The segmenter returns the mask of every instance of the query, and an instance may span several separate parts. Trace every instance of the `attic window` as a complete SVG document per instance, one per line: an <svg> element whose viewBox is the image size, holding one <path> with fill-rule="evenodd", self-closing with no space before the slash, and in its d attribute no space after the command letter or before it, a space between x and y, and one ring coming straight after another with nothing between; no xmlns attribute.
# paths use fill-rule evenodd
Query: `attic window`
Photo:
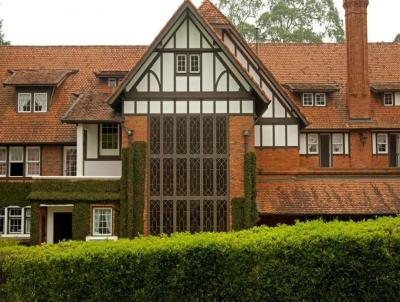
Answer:
<svg viewBox="0 0 400 302"><path fill-rule="evenodd" d="M47 93L35 93L34 96L34 111L37 112L47 112Z"/></svg>
<svg viewBox="0 0 400 302"><path fill-rule="evenodd" d="M117 87L117 79L115 78L109 78L108 81L108 87Z"/></svg>
<svg viewBox="0 0 400 302"><path fill-rule="evenodd" d="M23 92L19 93L18 94L18 108L17 108L19 113L41 112L47 112L48 102L48 94L45 92L36 93L30 92Z"/></svg>
<svg viewBox="0 0 400 302"><path fill-rule="evenodd" d="M303 102L303 106L313 106L314 102L313 101L313 94L311 93L303 93L302 98Z"/></svg>
<svg viewBox="0 0 400 302"><path fill-rule="evenodd" d="M31 112L31 93L18 93L18 112Z"/></svg>
<svg viewBox="0 0 400 302"><path fill-rule="evenodd" d="M186 55L177 55L177 63L176 61L177 67L177 73L186 73Z"/></svg>
<svg viewBox="0 0 400 302"><path fill-rule="evenodd" d="M316 93L315 96L315 106L326 106L326 94L324 93Z"/></svg>
<svg viewBox="0 0 400 302"><path fill-rule="evenodd" d="M394 100L393 93L384 93L383 98L383 105L386 106L393 106L394 104Z"/></svg>

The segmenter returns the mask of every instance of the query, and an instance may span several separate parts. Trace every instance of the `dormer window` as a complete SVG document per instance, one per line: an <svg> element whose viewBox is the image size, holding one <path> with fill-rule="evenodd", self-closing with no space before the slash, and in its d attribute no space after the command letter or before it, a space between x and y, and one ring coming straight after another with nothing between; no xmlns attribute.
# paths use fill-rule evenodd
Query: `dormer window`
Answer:
<svg viewBox="0 0 400 302"><path fill-rule="evenodd" d="M394 104L394 97L393 93L384 93L383 96L383 105L386 106L393 106Z"/></svg>
<svg viewBox="0 0 400 302"><path fill-rule="evenodd" d="M314 97L313 93L303 93L302 98L303 102L303 106L313 106L314 104L314 102L313 97Z"/></svg>
<svg viewBox="0 0 400 302"><path fill-rule="evenodd" d="M19 93L18 96L18 112L31 112L31 93Z"/></svg>
<svg viewBox="0 0 400 302"><path fill-rule="evenodd" d="M116 78L109 78L108 81L108 87L113 87L111 88L117 87L118 82Z"/></svg>
<svg viewBox="0 0 400 302"><path fill-rule="evenodd" d="M315 106L326 106L326 93L316 93L315 96Z"/></svg>
<svg viewBox="0 0 400 302"><path fill-rule="evenodd" d="M35 93L29 92L20 92L22 93L18 93L18 112L20 113L41 112L47 112L48 102L48 93L44 92Z"/></svg>
<svg viewBox="0 0 400 302"><path fill-rule="evenodd" d="M34 96L34 112L47 112L47 93L35 93Z"/></svg>

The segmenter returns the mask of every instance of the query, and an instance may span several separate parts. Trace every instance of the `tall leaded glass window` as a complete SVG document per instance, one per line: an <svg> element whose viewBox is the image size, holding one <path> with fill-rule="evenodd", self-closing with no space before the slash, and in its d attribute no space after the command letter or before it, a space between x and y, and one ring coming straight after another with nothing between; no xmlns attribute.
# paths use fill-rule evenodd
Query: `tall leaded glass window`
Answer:
<svg viewBox="0 0 400 302"><path fill-rule="evenodd" d="M149 210L150 214L149 225L151 234L155 234L188 231L192 232L209 231L227 231L228 187L228 120L226 116L216 115L156 115L149 118L150 139L149 180Z"/></svg>

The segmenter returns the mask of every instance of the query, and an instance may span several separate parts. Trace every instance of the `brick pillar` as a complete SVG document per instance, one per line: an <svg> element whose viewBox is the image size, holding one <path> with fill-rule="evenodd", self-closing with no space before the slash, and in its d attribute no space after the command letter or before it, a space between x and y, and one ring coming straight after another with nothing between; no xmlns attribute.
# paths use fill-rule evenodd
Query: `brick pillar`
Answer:
<svg viewBox="0 0 400 302"><path fill-rule="evenodd" d="M368 0L344 0L346 27L347 68L347 102L350 118L355 119L368 119L371 115L371 99L368 72L368 46L367 23L367 9L369 2Z"/></svg>

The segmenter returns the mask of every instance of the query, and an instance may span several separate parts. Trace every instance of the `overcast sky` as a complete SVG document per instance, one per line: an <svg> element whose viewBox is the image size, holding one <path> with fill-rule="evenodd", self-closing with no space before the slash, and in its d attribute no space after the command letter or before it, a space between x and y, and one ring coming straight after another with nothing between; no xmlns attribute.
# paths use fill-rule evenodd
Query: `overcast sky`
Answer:
<svg viewBox="0 0 400 302"><path fill-rule="evenodd" d="M35 0L0 0L0 17L4 20L3 29L6 34L6 39L10 40L15 45L94 45L117 44L129 45L138 44L149 44L184 0ZM400 0L370 0L369 13L369 40L374 42L387 41L391 42L400 30L400 19L398 15L400 8ZM340 11L343 18L342 0L334 0ZM195 5L199 6L203 0L192 0Z"/></svg>

